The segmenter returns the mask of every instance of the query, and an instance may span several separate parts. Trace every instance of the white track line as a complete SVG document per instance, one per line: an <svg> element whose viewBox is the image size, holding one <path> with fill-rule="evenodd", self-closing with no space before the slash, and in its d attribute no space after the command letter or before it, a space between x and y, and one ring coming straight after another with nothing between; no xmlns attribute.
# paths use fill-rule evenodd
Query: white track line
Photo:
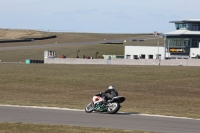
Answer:
<svg viewBox="0 0 200 133"><path fill-rule="evenodd" d="M192 120L196 120L200 121L200 119L196 119L192 118L184 117L170 116L158 115L144 114L130 114L132 115L136 115L147 116L160 117L167 118L171 118L184 119Z"/></svg>
<svg viewBox="0 0 200 133"><path fill-rule="evenodd" d="M83 110L77 109L63 108L54 107L50 107L42 106L44 107L36 106L27 106L13 105L8 105L0 104L0 106L11 107L17 107L30 108L43 109L47 109L62 110L77 111L85 111ZM187 117L182 117L170 116L158 115L144 114L129 114L131 115L135 115L146 116L161 117L166 118L170 118L185 119L192 120L196 120L200 121L200 119L189 118ZM122 113L126 114L128 112L120 112L118 113Z"/></svg>
<svg viewBox="0 0 200 133"><path fill-rule="evenodd" d="M43 109L49 109L60 110L64 110L77 111L85 111L83 110L76 109L64 108L53 107L49 107L43 106L44 107L38 106L27 106L13 105L4 105L0 104L0 106L13 107L17 107L30 108Z"/></svg>

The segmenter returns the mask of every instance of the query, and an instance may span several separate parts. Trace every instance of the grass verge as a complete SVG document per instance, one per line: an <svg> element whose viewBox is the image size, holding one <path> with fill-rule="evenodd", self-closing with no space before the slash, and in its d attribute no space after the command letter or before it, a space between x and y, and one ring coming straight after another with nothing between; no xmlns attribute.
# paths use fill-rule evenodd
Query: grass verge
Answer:
<svg viewBox="0 0 200 133"><path fill-rule="evenodd" d="M47 106L65 107L69 108L84 109L87 103L91 101L92 96L98 92L105 90L109 85L113 85L118 89L119 94L126 97L126 101L122 105L121 111L132 113L141 113L156 114L178 116L196 118L200 118L200 97L199 99L200 91L200 84L199 79L200 75L200 71L199 67L176 67L154 66L125 66L103 65L50 65L42 64L44 65L8 64L0 64L0 104L28 105Z"/></svg>
<svg viewBox="0 0 200 133"><path fill-rule="evenodd" d="M15 123L0 123L0 133L95 133L93 132L98 133L149 133L151 132L136 131L122 130L110 129L98 128L84 127L72 126L54 125L49 125L33 124Z"/></svg>

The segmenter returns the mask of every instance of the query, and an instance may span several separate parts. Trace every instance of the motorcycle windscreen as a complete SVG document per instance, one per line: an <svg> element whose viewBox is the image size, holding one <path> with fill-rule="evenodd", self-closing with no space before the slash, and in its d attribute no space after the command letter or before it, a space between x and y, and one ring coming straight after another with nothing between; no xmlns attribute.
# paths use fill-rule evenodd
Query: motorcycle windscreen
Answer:
<svg viewBox="0 0 200 133"><path fill-rule="evenodd" d="M124 102L126 98L121 96L117 97L114 97L111 102L116 102L120 103Z"/></svg>

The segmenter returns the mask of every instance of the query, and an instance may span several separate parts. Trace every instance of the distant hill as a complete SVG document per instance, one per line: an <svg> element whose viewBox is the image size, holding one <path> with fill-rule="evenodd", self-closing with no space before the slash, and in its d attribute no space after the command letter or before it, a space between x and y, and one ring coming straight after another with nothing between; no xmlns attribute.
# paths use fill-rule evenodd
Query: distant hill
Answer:
<svg viewBox="0 0 200 133"><path fill-rule="evenodd" d="M38 31L34 30L24 30L16 29L18 30L8 29L0 29L0 40L15 40L24 39L35 38L39 38L48 37L53 35L53 33L47 32Z"/></svg>

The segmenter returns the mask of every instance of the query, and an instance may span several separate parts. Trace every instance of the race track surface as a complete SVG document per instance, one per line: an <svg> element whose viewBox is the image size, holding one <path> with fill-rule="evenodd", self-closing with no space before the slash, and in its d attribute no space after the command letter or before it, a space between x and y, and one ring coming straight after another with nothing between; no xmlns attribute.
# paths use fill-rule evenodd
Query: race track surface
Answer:
<svg viewBox="0 0 200 133"><path fill-rule="evenodd" d="M31 123L44 124L67 125L95 127L109 128L120 129L133 130L150 131L154 132L173 133L200 133L200 119L180 118L174 117L154 116L138 114L124 113L120 113L112 115L111 114L95 113L86 113L82 110L74 110L59 108L36 107L8 106L10 105L0 105L0 122L16 122Z"/></svg>
<svg viewBox="0 0 200 133"><path fill-rule="evenodd" d="M0 51L11 50L29 49L47 48L56 47L63 47L67 46L82 45L80 46L87 45L102 44L107 42L118 43L122 43L125 41L123 40L130 41L133 39L129 37L130 38L119 39L115 40L111 40L97 41L80 42L68 43L51 44L37 45L21 46L13 46L5 47L1 47L1 44L0 47ZM152 39L156 39L154 38L147 38L144 40Z"/></svg>
<svg viewBox="0 0 200 133"><path fill-rule="evenodd" d="M36 48L34 49L43 48L60 47L69 46L82 45L80 46L87 45L91 45L105 43L105 41L91 41L87 42L81 42L67 43L51 44L37 45L21 46L15 46L5 47L1 47L1 44L0 47L0 51L3 50L14 50L27 49L31 49ZM115 43L122 42L124 41L122 39L118 40L109 40L107 41ZM130 38L129 39L130 41Z"/></svg>

